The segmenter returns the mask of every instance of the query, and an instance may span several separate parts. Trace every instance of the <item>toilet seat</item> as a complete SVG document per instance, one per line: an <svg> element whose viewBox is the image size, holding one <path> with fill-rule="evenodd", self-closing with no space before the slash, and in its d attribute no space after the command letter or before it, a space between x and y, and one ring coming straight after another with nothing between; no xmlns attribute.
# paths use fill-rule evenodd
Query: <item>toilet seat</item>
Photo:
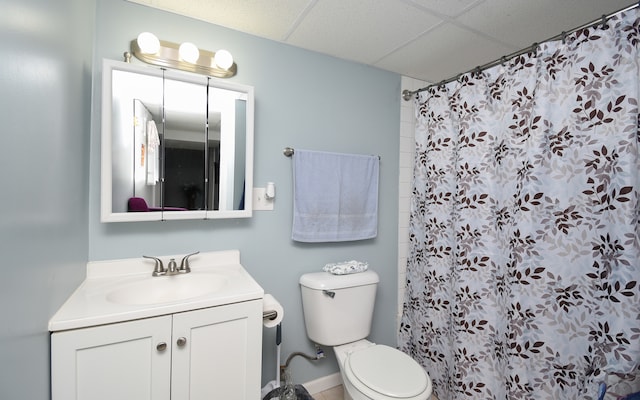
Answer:
<svg viewBox="0 0 640 400"><path fill-rule="evenodd" d="M358 390L369 397L379 399L422 399L420 395L425 393L430 385L430 381L426 373L419 364L403 352L385 345L374 345L356 350L349 354L344 365L344 371L351 384Z"/></svg>

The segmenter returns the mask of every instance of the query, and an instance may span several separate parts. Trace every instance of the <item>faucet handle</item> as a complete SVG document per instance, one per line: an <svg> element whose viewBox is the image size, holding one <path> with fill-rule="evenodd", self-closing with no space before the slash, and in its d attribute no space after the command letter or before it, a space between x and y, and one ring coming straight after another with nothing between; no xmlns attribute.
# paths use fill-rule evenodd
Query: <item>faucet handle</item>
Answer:
<svg viewBox="0 0 640 400"><path fill-rule="evenodd" d="M161 276L166 274L166 270L163 265L162 260L156 257L148 256L143 255L144 258L153 259L155 262L154 270L152 274L154 276Z"/></svg>
<svg viewBox="0 0 640 400"><path fill-rule="evenodd" d="M176 263L174 258L171 258L168 265L167 272L169 275L173 275L177 273Z"/></svg>
<svg viewBox="0 0 640 400"><path fill-rule="evenodd" d="M199 254L199 251L192 253L185 256L182 259L178 272L184 273L188 273L192 270L190 270L189 261L189 257Z"/></svg>

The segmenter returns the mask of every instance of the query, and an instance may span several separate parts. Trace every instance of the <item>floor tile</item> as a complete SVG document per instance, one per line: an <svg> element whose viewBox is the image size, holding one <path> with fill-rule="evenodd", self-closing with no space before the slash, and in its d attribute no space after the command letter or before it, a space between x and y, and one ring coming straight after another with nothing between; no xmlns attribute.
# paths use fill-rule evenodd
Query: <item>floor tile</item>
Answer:
<svg viewBox="0 0 640 400"><path fill-rule="evenodd" d="M340 385L312 395L315 400L343 400L343 387L344 386Z"/></svg>
<svg viewBox="0 0 640 400"><path fill-rule="evenodd" d="M327 390L323 392L322 393L324 399L321 400L343 400L343 387L341 386L337 386L335 387Z"/></svg>

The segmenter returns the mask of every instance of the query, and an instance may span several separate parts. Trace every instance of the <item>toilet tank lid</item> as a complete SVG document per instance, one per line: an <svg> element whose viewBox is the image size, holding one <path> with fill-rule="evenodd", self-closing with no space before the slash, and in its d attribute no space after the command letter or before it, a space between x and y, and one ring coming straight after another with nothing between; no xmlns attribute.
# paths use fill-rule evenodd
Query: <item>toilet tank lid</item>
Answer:
<svg viewBox="0 0 640 400"><path fill-rule="evenodd" d="M348 288L379 283L379 278L377 272L370 270L366 271L357 273L341 275L337 275L326 272L320 272L303 274L300 278L299 282L301 285L311 289L322 290Z"/></svg>

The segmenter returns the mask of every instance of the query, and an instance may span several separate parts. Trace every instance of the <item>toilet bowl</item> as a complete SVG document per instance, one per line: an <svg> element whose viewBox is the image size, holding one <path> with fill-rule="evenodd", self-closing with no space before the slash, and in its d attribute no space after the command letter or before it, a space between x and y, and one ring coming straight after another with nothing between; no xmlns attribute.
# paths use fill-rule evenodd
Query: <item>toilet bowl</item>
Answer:
<svg viewBox="0 0 640 400"><path fill-rule="evenodd" d="M425 400L430 398L432 391L432 384L428 375L420 365L404 353L391 347L372 343L366 340L356 342L334 347L343 382L345 400Z"/></svg>

